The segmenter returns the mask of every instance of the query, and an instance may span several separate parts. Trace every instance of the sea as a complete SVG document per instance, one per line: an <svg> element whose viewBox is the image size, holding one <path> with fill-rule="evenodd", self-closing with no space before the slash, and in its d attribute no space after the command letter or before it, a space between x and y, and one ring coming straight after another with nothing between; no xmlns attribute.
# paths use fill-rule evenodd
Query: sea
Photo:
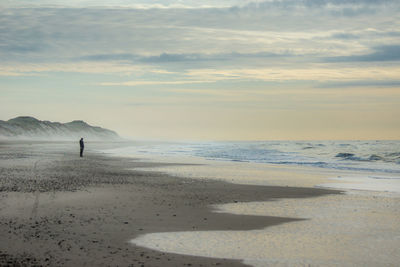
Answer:
<svg viewBox="0 0 400 267"><path fill-rule="evenodd" d="M329 184L316 184L312 186L346 189L378 191L395 193L400 194L400 140L390 141L379 141L226 141L192 142L171 142L137 141L105 152L123 156L134 157L149 160L176 163L196 163L209 165L209 168L175 168L171 167L160 170L175 175L193 178L205 177L213 179L220 179L235 183L242 183L262 185L270 185L270 179L265 174L269 166L292 167L297 167L297 170L311 169L317 172L329 173ZM231 168L237 169L232 173ZM186 161L189 157L192 161ZM224 161L226 166L222 167Z"/></svg>
<svg viewBox="0 0 400 267"><path fill-rule="evenodd" d="M400 177L400 140L396 141L240 141L218 142L139 142L123 148L119 148L113 151L126 155L157 155L166 157L171 156L187 156L198 157L209 160L241 162L251 162L263 164L295 165L306 166L329 169L346 170L392 174L393 178Z"/></svg>

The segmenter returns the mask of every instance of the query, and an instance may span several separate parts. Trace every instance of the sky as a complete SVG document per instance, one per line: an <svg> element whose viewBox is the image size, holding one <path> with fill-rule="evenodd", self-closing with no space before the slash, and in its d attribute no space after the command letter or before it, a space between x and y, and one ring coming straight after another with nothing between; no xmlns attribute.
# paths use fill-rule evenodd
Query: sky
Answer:
<svg viewBox="0 0 400 267"><path fill-rule="evenodd" d="M66 122L79 119L95 125L115 130L122 136L138 139L185 140L259 140L400 139L400 0L272 0L266 1L228 0L160 0L156 1L134 0L34 0L0 0L0 121L27 114L42 120Z"/></svg>

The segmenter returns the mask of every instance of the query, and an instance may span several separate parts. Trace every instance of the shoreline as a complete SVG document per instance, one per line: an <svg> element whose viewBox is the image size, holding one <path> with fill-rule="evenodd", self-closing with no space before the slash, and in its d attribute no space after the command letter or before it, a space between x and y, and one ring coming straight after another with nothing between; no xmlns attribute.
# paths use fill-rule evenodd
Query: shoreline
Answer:
<svg viewBox="0 0 400 267"><path fill-rule="evenodd" d="M276 165L255 163L207 160L194 157L181 157L160 156L145 159L154 162L182 162L186 164L195 163L195 165L166 166L151 168L139 168L145 171L156 171L183 178L188 177L200 180L209 179L238 184L249 184L266 186L283 186L307 188L320 188L340 190L345 194L323 196L319 198L300 199L294 200L280 199L264 202L236 202L213 206L213 212L217 212L240 215L272 216L297 218L301 220L265 228L260 230L234 231L198 231L169 233L165 232L149 234L133 239L132 243L165 252L171 252L188 255L207 256L218 258L227 258L237 259L253 266L278 265L347 266L362 265L367 266L396 265L400 260L396 255L400 255L398 233L400 229L400 197L398 193L398 183L381 184L382 177L377 178L378 173L362 173L346 170ZM364 179L372 179L366 185L362 183ZM237 248L253 246L251 250ZM333 185L332 181L341 182ZM355 186L354 182L360 183ZM145 155L135 155L140 157Z"/></svg>
<svg viewBox="0 0 400 267"><path fill-rule="evenodd" d="M281 198L308 198L341 193L341 191L323 189L270 186L237 185L219 181L189 179L170 176L162 173L126 170L130 168L163 166L165 163L158 164L135 161L129 158L114 158L87 151L83 159L79 159L75 148L67 144L30 144L18 144L20 145L2 143L0 166L1 170L0 233L3 238L0 242L0 263L4 265L8 264L81 266L86 265L107 265L182 266L186 265L199 266L219 265L228 266L241 266L245 264L240 260L209 258L162 252L132 245L127 242L133 238L148 233L185 231L232 230L262 229L269 226L300 220L296 218L274 216L259 216L213 213L211 205L239 202L266 201Z"/></svg>
<svg viewBox="0 0 400 267"><path fill-rule="evenodd" d="M354 191L379 192L396 195L400 193L400 183L398 172L374 171L358 169L319 167L307 165L287 164L267 163L252 161L240 161L229 159L219 159L202 157L191 154L179 154L172 150L170 154L167 149L161 154L154 154L151 148L140 150L132 144L128 147L100 150L98 151L107 155L121 157L128 157L137 159L142 162L159 163L167 163L162 166L138 168L139 170L161 172L174 176L178 176L183 178L208 179L225 181L230 183L260 185L268 185L321 188L345 191ZM170 162L179 163L175 168ZM307 174L306 178L303 174Z"/></svg>

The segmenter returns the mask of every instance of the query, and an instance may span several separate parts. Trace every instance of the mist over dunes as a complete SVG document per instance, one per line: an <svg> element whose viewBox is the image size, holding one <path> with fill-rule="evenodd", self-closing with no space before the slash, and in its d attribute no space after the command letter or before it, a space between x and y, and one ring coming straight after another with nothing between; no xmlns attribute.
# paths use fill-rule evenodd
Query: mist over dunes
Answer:
<svg viewBox="0 0 400 267"><path fill-rule="evenodd" d="M75 120L71 122L65 123L46 121L42 121L30 116L21 116L5 121L0 121L0 140L54 140L61 141L76 140L82 137L88 140L96 141L107 140L121 140L121 137L114 131L96 126L92 126L81 120Z"/></svg>

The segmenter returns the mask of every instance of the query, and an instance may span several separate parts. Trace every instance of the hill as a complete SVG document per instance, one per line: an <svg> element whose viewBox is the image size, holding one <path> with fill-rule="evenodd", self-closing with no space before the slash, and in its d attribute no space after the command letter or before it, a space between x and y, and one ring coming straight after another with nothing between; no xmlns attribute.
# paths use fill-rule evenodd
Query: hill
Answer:
<svg viewBox="0 0 400 267"><path fill-rule="evenodd" d="M0 139L21 140L47 140L51 141L76 140L82 137L85 139L95 141L99 141L122 140L116 132L96 126L92 126L81 120L77 120L66 123L43 121L37 119L33 117L25 116L21 116L5 121L0 121Z"/></svg>

